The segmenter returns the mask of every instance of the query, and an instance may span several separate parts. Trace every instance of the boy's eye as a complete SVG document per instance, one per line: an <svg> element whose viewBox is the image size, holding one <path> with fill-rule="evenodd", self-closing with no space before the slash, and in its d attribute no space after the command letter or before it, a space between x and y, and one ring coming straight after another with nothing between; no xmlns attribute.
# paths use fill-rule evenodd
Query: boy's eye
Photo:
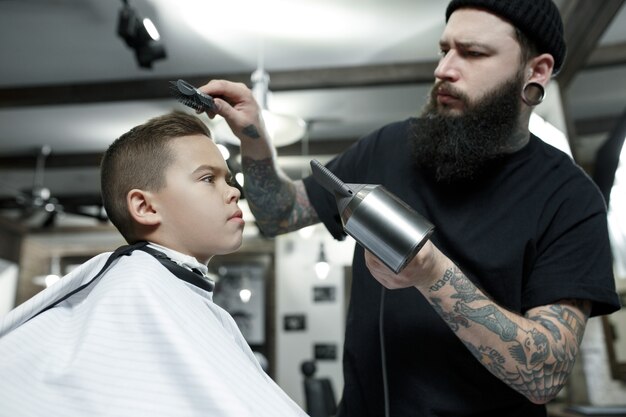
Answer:
<svg viewBox="0 0 626 417"><path fill-rule="evenodd" d="M201 178L201 181L211 183L213 183L215 179L216 178L212 175L208 175Z"/></svg>

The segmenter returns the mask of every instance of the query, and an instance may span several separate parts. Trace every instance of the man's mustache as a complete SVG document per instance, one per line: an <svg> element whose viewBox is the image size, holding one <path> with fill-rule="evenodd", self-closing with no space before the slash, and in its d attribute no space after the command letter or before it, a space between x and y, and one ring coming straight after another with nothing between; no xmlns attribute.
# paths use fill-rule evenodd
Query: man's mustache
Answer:
<svg viewBox="0 0 626 417"><path fill-rule="evenodd" d="M437 81L433 86L431 90L431 100L436 104L437 94L444 94L455 98L463 102L463 104L468 105L469 103L469 98L466 94L455 87L448 82L444 81Z"/></svg>

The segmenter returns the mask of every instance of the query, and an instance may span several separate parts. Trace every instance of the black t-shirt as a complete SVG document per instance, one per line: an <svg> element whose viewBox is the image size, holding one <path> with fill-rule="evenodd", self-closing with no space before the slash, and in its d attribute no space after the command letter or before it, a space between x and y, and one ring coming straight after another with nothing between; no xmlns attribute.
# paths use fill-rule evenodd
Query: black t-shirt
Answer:
<svg viewBox="0 0 626 417"><path fill-rule="evenodd" d="M362 139L326 166L346 183L381 184L431 221L436 227L431 239L438 248L459 266L464 273L499 304L517 313L566 298L593 300L592 316L616 311L620 305L615 291L604 201L594 184L566 155L533 136L523 149L506 157L505 163L478 184L450 187L437 186L416 170L412 162L407 130L411 120L388 125ZM391 416L483 417L546 416L545 407L533 404L499 380L480 364L415 288L385 291L384 330ZM353 279L344 346L344 388L340 416L383 416L384 408L379 331L380 284L372 277L365 265L362 247L356 245L353 263ZM320 218L335 238L342 239L344 234L333 196L309 177L304 180L309 198Z"/></svg>

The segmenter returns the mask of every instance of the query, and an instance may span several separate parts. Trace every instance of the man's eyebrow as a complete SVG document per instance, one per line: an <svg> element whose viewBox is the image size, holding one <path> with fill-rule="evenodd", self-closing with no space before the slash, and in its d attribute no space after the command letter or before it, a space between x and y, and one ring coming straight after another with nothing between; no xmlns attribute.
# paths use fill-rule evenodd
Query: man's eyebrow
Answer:
<svg viewBox="0 0 626 417"><path fill-rule="evenodd" d="M471 41L465 42L461 41L456 44L463 48L468 49L472 48L491 49L491 47L487 44L475 41Z"/></svg>
<svg viewBox="0 0 626 417"><path fill-rule="evenodd" d="M461 48L462 49L479 48L488 50L492 49L490 46L484 43L476 41L456 41L454 42L456 46ZM439 46L442 47L448 47L451 43L445 40L440 40L439 42Z"/></svg>

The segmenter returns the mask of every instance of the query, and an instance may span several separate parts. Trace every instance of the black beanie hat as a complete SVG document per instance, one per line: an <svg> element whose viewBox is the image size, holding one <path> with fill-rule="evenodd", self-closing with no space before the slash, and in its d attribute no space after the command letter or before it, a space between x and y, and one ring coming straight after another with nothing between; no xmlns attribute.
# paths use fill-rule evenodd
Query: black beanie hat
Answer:
<svg viewBox="0 0 626 417"><path fill-rule="evenodd" d="M566 53L563 26L559 11L552 0L452 0L449 4L446 11L446 22L456 9L464 7L473 7L485 9L509 21L535 43L540 53L548 53L552 55L555 61L553 73L558 73L564 61Z"/></svg>

